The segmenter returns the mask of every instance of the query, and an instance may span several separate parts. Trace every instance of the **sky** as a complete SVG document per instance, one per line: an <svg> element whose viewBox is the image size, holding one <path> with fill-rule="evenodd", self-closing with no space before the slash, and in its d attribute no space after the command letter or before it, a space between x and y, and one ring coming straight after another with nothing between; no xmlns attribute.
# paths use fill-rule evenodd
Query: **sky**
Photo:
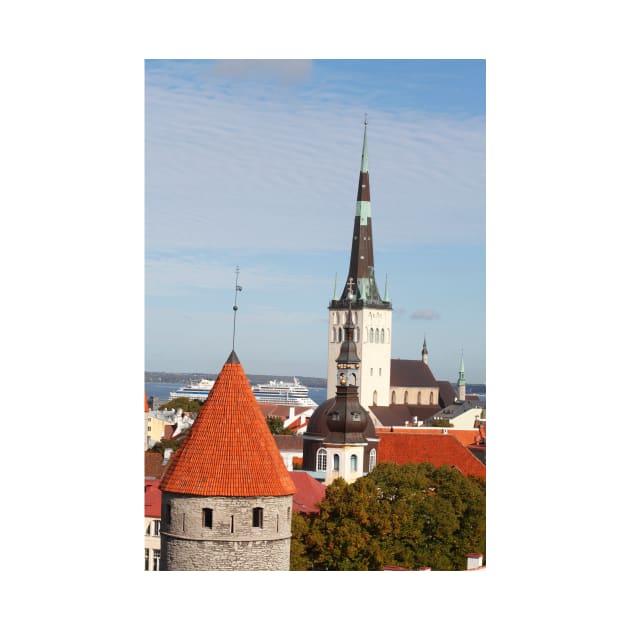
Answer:
<svg viewBox="0 0 630 630"><path fill-rule="evenodd" d="M429 363L436 378L455 381L463 353L468 383L485 383L485 60L305 60L146 60L145 65L145 266L145 366L148 371L218 372L231 350L236 273L240 269L235 349L248 373L325 377L327 356L327 307L335 287L347 279L365 116L368 122L368 145L376 279L382 294L387 284L393 307L392 358L419 359L425 334L429 353Z"/></svg>
<svg viewBox="0 0 630 630"><path fill-rule="evenodd" d="M3 245L3 374L8 385L4 418L19 419L19 447L3 451L7 470L18 471L21 483L5 484L6 503L20 506L20 543L7 547L2 560L12 575L6 612L39 627L57 616L71 629L91 623L96 609L104 622L119 623L121 606L128 618L143 623L157 586L143 572L138 543L141 487L128 481L142 477L140 396L144 383L146 337L150 339L149 255L177 254L175 243L185 241L171 221L162 224L162 244L157 245L145 218L145 58L486 58L487 86L486 276L487 366L493 444L488 453L488 570L472 576L493 603L466 620L475 629L502 622L517 609L526 624L540 624L541 611L564 621L614 626L624 615L624 582L618 578L621 550L616 536L600 536L588 557L591 579L584 579L584 542L601 529L601 511L583 506L602 505L609 523L625 523L628 423L613 421L615 432L593 430L601 415L602 395L572 396L582 383L574 378L588 370L588 392L624 393L628 353L627 238L630 95L626 81L629 38L622 3L529 3L464 2L318 3L316 12L294 2L244 3L140 2L60 2L4 3L2 10L5 97L1 102ZM301 248L319 258L310 272L306 299L290 284L301 310L325 313L335 272L345 275L359 165L363 115L367 110L377 279L388 273L394 309L402 308L407 296L395 276L390 214L401 211L386 192L400 187L386 182L395 128L372 83L363 93L371 101L335 107L332 88L320 117L302 115L318 133L299 138L302 151L325 144L319 165L330 175L316 194L326 198L334 185L348 187L317 209L345 234L329 231L328 249L306 237ZM231 313L234 265L242 265L241 317L262 299L253 292L255 277L241 247L210 248L211 232L202 238L207 256L225 258L200 274L217 303L198 316L222 331L219 340L205 340L199 367L214 373L231 349L231 316L220 322L217 313ZM269 602L269 588L260 589L260 576L240 574L201 577L177 575L189 595L186 606L159 608L162 623L196 623L207 614L209 588L214 593L213 610L231 614L246 591L253 624ZM336 580L355 597L378 589L384 601L395 598L397 618L416 616L419 573L362 576L316 575L314 571L299 578L310 592L320 592ZM73 496L64 503L64 519L47 519L47 536L64 550L64 580L50 580L46 571L31 571L40 559L41 514L59 512L59 493L38 493L38 501L24 501L24 487L40 487L45 478ZM419 586L431 606L423 608L423 619L444 625L444 613L464 575L435 572ZM103 521L103 500L75 500L76 496L109 498L115 490L115 515L99 540L98 570L121 603L118 607L103 605L103 591L82 577L94 573L94 524ZM408 337L418 338L428 324L447 324L448 311L430 298L408 302L406 323L422 325ZM315 103L289 97L296 84L275 81L285 94L276 105L316 111ZM287 129L257 165L260 169L297 141ZM479 609L479 588L458 589L459 611ZM340 600L326 604L341 622L353 623L355 612ZM275 266L276 276L290 279L301 259L287 256ZM287 617L304 619L304 598L284 598ZM241 332L236 347L246 368L256 360ZM447 353L426 329L432 365ZM72 429L62 448L51 432L51 421ZM392 607L376 606L372 612L378 624L392 623ZM408 313L433 307L441 319L412 321ZM285 593L296 585L267 574L265 584ZM474 357L465 340L453 345L457 365L460 343L465 347L467 376ZM170 335L182 334L193 321L191 316L167 328ZM160 299L188 300L178 283ZM588 457L567 438L588 438ZM241 93L230 113L234 118L247 101ZM196 215L216 227L221 223L205 210ZM537 605L522 608L523 588ZM172 89L183 84L172 76L165 84ZM300 348L320 331L298 338ZM347 88L358 74L333 85ZM151 290L167 287L166 274ZM274 187L288 177L275 172ZM31 606L34 588L42 605ZM77 597L67 606L69 586ZM404 335L395 328L394 347ZM311 203L300 189L300 204ZM347 171L342 178L329 164Z"/></svg>

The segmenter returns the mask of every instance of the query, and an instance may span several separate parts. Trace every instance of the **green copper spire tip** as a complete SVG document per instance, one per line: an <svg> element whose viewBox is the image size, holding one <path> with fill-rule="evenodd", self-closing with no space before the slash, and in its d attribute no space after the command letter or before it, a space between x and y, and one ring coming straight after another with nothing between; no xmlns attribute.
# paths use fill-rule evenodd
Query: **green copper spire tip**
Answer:
<svg viewBox="0 0 630 630"><path fill-rule="evenodd" d="M365 114L364 127L364 134L362 155L361 164L361 172L368 172L368 161L367 138L367 114Z"/></svg>

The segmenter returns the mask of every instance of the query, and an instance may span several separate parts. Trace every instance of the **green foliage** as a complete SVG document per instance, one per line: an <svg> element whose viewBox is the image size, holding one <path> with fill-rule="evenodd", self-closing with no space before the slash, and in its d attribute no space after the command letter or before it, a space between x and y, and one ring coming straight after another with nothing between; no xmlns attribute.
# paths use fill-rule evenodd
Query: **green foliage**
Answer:
<svg viewBox="0 0 630 630"><path fill-rule="evenodd" d="M179 397L162 404L159 408L160 410L173 409L181 409L186 412L198 413L205 401L183 397Z"/></svg>
<svg viewBox="0 0 630 630"><path fill-rule="evenodd" d="M165 450L170 448L175 452L181 445L184 439L184 436L174 439L163 439L155 444L155 445L147 450L150 452L158 452L163 455Z"/></svg>
<svg viewBox="0 0 630 630"><path fill-rule="evenodd" d="M436 468L430 464L408 464L403 466L388 463L377 466L369 475L349 484L339 478L328 487L318 515L307 517L296 515L293 534L291 565L292 570L381 570L385 564L414 569L427 565L433 570L463 570L466 566L466 554L472 552L485 553L485 484L483 480L464 477L459 471L445 466Z"/></svg>
<svg viewBox="0 0 630 630"><path fill-rule="evenodd" d="M431 421L431 426L436 427L453 427L454 425L446 418L438 418Z"/></svg>
<svg viewBox="0 0 630 630"><path fill-rule="evenodd" d="M289 429L284 427L284 422L282 418L273 416L269 416L266 420L272 434L279 434L288 435L294 433Z"/></svg>

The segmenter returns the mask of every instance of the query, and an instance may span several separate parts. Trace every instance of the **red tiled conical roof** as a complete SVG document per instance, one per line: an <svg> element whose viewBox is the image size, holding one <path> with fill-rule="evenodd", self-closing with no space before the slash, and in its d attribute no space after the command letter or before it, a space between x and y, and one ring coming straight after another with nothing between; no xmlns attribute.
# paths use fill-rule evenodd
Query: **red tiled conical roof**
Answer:
<svg viewBox="0 0 630 630"><path fill-rule="evenodd" d="M232 352L220 373L206 401L202 407L185 441L173 455L160 485L161 491L202 496L283 496L295 494L296 490L236 354Z"/></svg>

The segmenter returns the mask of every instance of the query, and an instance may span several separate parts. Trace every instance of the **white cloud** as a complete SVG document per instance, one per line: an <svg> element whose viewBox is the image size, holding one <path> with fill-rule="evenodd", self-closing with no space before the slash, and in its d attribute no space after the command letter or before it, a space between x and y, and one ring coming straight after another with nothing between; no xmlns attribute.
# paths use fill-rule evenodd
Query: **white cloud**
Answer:
<svg viewBox="0 0 630 630"><path fill-rule="evenodd" d="M318 103L317 99L297 99L292 91L266 98L258 92L242 94L184 87L172 90L151 82L147 85L147 242L150 248L178 247L209 248L254 247L264 249L345 249L352 224L361 153L363 108ZM368 135L373 216L378 232L378 245L383 248L409 243L483 240L484 120L414 114L396 115L382 111L370 112Z"/></svg>

